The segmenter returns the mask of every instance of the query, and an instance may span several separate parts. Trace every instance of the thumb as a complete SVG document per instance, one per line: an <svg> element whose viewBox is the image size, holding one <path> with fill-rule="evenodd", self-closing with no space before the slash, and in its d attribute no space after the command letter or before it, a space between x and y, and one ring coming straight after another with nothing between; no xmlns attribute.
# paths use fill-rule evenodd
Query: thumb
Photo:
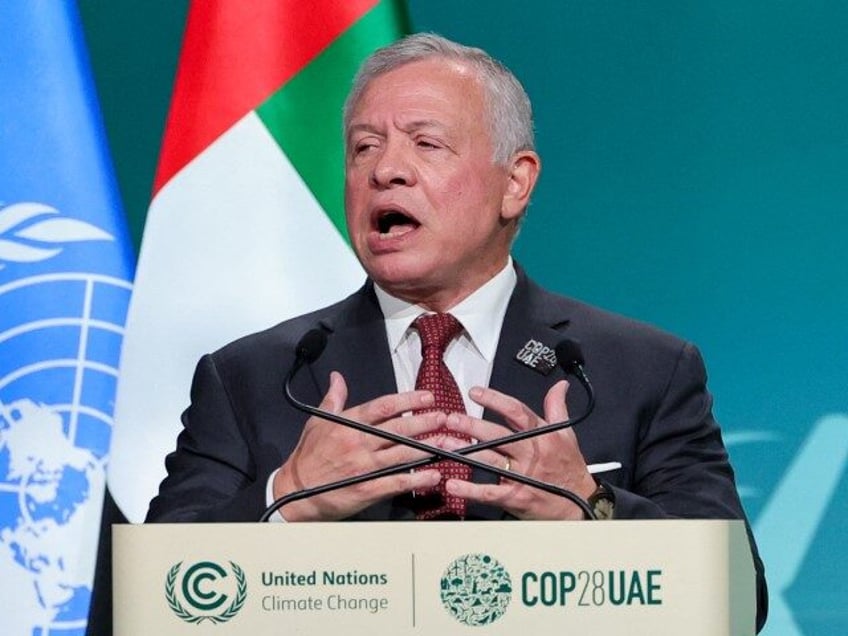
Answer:
<svg viewBox="0 0 848 636"><path fill-rule="evenodd" d="M346 383L342 374L336 371L332 371L330 375L330 385L319 406L320 408L337 414L344 410L348 395L348 391Z"/></svg>
<svg viewBox="0 0 848 636"><path fill-rule="evenodd" d="M566 401L566 395L570 384L565 380L561 380L552 386L548 391L544 400L544 415L546 422L551 423L566 421L569 417Z"/></svg>

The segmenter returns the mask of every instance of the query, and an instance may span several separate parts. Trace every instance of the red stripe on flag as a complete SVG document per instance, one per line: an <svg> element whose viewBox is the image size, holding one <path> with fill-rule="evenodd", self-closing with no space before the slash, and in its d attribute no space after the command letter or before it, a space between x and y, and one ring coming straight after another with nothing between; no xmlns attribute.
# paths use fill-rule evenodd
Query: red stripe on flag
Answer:
<svg viewBox="0 0 848 636"><path fill-rule="evenodd" d="M379 0L253 0L246 1L203 0L191 5L159 162L153 188L154 194L183 167L244 115L255 108L312 60L336 38L377 4Z"/></svg>

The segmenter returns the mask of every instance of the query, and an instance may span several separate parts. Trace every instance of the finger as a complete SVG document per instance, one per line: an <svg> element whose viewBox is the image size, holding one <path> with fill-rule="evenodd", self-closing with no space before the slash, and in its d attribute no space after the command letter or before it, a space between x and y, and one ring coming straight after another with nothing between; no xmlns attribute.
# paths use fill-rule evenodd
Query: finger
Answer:
<svg viewBox="0 0 848 636"><path fill-rule="evenodd" d="M479 404L502 415L515 430L526 430L537 427L540 423L540 419L535 412L518 399L493 389L476 386L470 389L469 394L472 399Z"/></svg>
<svg viewBox="0 0 848 636"><path fill-rule="evenodd" d="M375 460L382 467L389 466L395 466L427 458L435 455L435 453L416 449L401 445L396 445L379 451L375 456ZM434 450L438 450L439 447L434 446Z"/></svg>
<svg viewBox="0 0 848 636"><path fill-rule="evenodd" d="M373 428L396 434L422 444L436 446L438 441L444 434L444 423L447 417L442 413L435 412L419 415L405 416L391 420L385 424L373 426ZM383 450L394 447L411 448L409 444L388 439L381 438L376 434L370 437L375 438L375 450ZM426 456L426 451L419 450L416 458Z"/></svg>
<svg viewBox="0 0 848 636"><path fill-rule="evenodd" d="M446 489L449 494L498 507L520 519L554 520L579 519L583 517L581 510L566 498L545 494L540 496L534 489L519 485L514 482L503 482L499 485L477 484L455 479L446 481Z"/></svg>
<svg viewBox="0 0 848 636"><path fill-rule="evenodd" d="M432 412L428 413L397 417L374 427L406 437L413 438L430 434L435 432L446 425L447 416L441 412Z"/></svg>
<svg viewBox="0 0 848 636"><path fill-rule="evenodd" d="M330 373L329 388L318 407L336 414L341 413L344 409L348 394L346 383L342 374L334 370Z"/></svg>
<svg viewBox="0 0 848 636"><path fill-rule="evenodd" d="M445 483L446 490L449 494L466 499L499 507L505 508L515 490L515 484L506 485L480 484L458 479L450 479Z"/></svg>
<svg viewBox="0 0 848 636"><path fill-rule="evenodd" d="M351 409L350 416L360 421L374 424L383 422L407 412L430 408L434 402L434 397L431 391L410 391L401 393L385 395L371 400Z"/></svg>
<svg viewBox="0 0 848 636"><path fill-rule="evenodd" d="M439 470L435 469L422 469L420 470L404 472L378 479L373 482L375 488L380 494L379 499L417 490L427 490L436 486L440 483L442 476Z"/></svg>
<svg viewBox="0 0 848 636"><path fill-rule="evenodd" d="M288 503L283 510L283 517L289 521L307 521L341 519L349 516L383 499L414 490L425 490L435 487L442 480L439 470L423 470L412 473L401 473L366 482L304 500Z"/></svg>
<svg viewBox="0 0 848 636"><path fill-rule="evenodd" d="M514 471L517 459L509 452L505 450L510 447L505 447L502 449L494 450L488 449L475 452L471 452L463 455L501 469ZM456 438L452 436L444 436L444 439L438 445L439 448L455 452L471 446L468 442Z"/></svg>
<svg viewBox="0 0 848 636"><path fill-rule="evenodd" d="M510 435L513 431L501 425L484 420L459 413L453 413L447 416L445 426L450 430L467 436L472 439L486 442L504 437Z"/></svg>
<svg viewBox="0 0 848 636"><path fill-rule="evenodd" d="M545 420L549 423L563 422L569 419L569 415L566 402L567 392L570 386L567 380L562 380L553 385L548 391L544 399L543 405Z"/></svg>

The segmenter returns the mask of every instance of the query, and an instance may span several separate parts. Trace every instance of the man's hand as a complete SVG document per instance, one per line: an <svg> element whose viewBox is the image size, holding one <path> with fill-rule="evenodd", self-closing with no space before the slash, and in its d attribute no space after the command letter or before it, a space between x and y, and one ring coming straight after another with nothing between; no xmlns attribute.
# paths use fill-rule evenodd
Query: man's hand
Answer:
<svg viewBox="0 0 848 636"><path fill-rule="evenodd" d="M501 447L483 451L472 456L494 466L509 469L569 490L585 499L595 490L596 484L588 471L573 430L564 429ZM502 479L500 485L480 484L459 480L449 480L445 486L450 493L468 499L499 507L520 519L583 519L583 512L575 505L566 499L520 483ZM519 400L489 388L473 387L469 394L475 402L502 415L515 431L522 431L569 419L565 399L568 388L568 382L564 380L552 386L544 399L544 420ZM455 413L447 418L448 428L483 442L505 437L504 427L487 421ZM449 436L443 445L453 451L461 447L464 443Z"/></svg>
<svg viewBox="0 0 848 636"><path fill-rule="evenodd" d="M273 486L274 498L303 489L426 457L426 453L312 416L306 423L297 447L275 476ZM332 372L330 378L330 386L320 405L321 408L354 420L409 437L430 433L444 425L446 416L442 413L402 416L403 413L432 406L434 399L429 391L414 391L384 396L345 410L348 393L345 380L340 373ZM441 479L439 471L431 468L392 475L291 503L283 508L282 513L287 521L333 520L348 517L380 500L413 490L433 488ZM437 445L442 440L436 437L428 439L428 444Z"/></svg>

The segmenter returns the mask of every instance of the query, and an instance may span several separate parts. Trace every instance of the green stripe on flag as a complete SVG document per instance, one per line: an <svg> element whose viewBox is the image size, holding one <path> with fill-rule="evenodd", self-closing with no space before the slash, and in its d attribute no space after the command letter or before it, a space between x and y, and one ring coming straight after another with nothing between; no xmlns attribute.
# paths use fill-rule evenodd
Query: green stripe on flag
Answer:
<svg viewBox="0 0 848 636"><path fill-rule="evenodd" d="M404 3L396 0L383 0L344 33L299 73L257 109L257 113L331 220L348 243L349 239L344 218L343 185L344 161L341 118L343 105L355 73L364 58L377 48L389 44L407 32L407 19Z"/></svg>

